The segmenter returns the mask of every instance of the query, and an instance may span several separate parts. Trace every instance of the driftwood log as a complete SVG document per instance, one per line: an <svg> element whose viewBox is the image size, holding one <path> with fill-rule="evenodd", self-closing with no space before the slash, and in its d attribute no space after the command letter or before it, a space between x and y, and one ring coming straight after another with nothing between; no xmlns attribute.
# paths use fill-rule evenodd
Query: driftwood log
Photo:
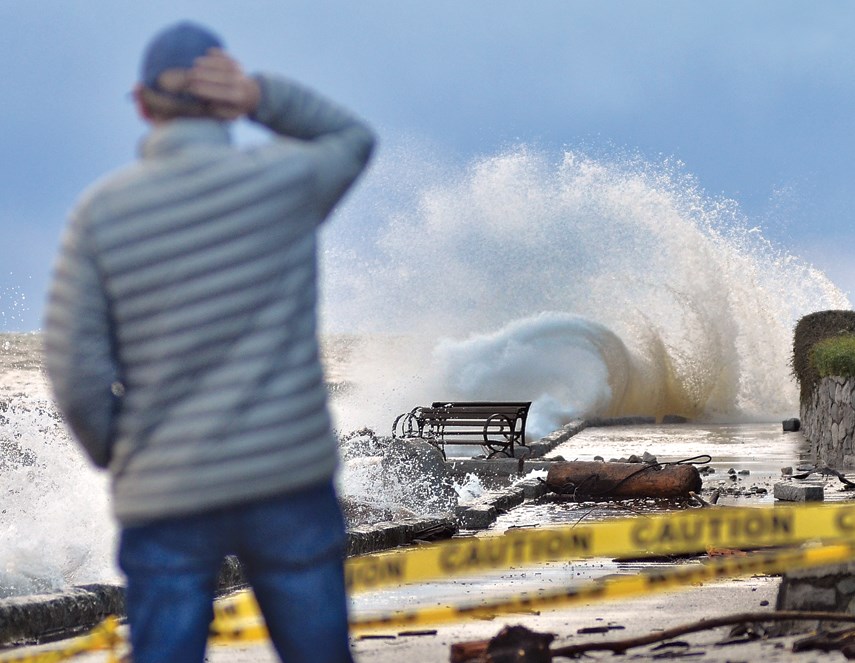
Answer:
<svg viewBox="0 0 855 663"><path fill-rule="evenodd" d="M606 462L569 461L553 463L548 471L546 482L549 489L556 493L575 496L579 499L660 497L664 498L688 496L690 492L700 492L702 485L700 474L695 465L683 464L652 464Z"/></svg>

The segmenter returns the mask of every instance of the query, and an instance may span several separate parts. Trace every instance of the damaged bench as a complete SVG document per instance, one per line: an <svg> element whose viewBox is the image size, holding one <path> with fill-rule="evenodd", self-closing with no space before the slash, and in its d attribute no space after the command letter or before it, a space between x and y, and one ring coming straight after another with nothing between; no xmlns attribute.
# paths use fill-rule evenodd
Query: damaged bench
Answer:
<svg viewBox="0 0 855 663"><path fill-rule="evenodd" d="M393 437L424 439L438 448L445 458L445 445L477 445L483 448L488 458L501 455L511 458L515 457L515 447L525 447L525 431L527 415L531 402L490 402L480 401L446 402L438 401L429 406L418 406L409 412L399 415L393 423Z"/></svg>

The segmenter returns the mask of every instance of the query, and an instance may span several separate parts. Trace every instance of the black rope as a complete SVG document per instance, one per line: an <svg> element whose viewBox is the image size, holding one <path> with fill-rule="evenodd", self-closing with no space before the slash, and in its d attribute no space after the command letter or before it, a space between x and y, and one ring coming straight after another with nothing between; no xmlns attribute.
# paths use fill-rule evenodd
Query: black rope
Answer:
<svg viewBox="0 0 855 663"><path fill-rule="evenodd" d="M710 463L712 459L711 455L707 454L701 454L699 455L677 461L662 463L662 465L677 464L681 464L704 465ZM701 461L697 460L702 458L707 459L705 460Z"/></svg>

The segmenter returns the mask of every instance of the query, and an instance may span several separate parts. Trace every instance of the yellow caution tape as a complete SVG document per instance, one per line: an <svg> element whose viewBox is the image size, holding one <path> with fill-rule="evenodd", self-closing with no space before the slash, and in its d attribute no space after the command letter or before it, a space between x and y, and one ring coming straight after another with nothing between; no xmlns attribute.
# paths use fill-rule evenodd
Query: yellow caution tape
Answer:
<svg viewBox="0 0 855 663"><path fill-rule="evenodd" d="M220 624L232 623L236 623L242 620L257 618L260 613L260 609L252 591L248 589L243 589L216 601L214 605L214 620L212 624L212 631Z"/></svg>
<svg viewBox="0 0 855 663"><path fill-rule="evenodd" d="M267 641L270 637L260 613L248 616L248 617L221 619L215 619L210 628L209 642L214 644L227 645L238 643Z"/></svg>
<svg viewBox="0 0 855 663"><path fill-rule="evenodd" d="M855 540L855 505L821 505L796 507L707 509L609 520L586 525L511 530L501 535L449 540L441 543L402 549L348 559L345 568L349 593L353 593L394 585L533 565L538 563L595 557L644 556L699 552L712 548L755 548L793 546L809 541L837 542ZM702 565L686 565L671 571L599 581L583 587L533 595L527 594L473 606L419 609L353 621L353 627L358 629L441 622L555 605L632 595L746 573L776 573L791 569L847 561L855 556L850 544L803 550L793 550L718 560ZM212 630L213 641L222 642L264 639L268 636L252 592L242 592L217 602ZM0 663L45 663L64 660L84 651L109 648L112 653L120 640L115 620L109 620L88 635L74 640L64 648L26 656L0 655Z"/></svg>
<svg viewBox="0 0 855 663"><path fill-rule="evenodd" d="M119 623L115 617L108 617L88 634L64 642L62 647L41 652L24 654L11 652L6 654L0 654L0 663L54 663L66 660L84 652L100 650L109 650L108 663L119 663L120 659L117 653L117 648L124 641L118 631Z"/></svg>
<svg viewBox="0 0 855 663"><path fill-rule="evenodd" d="M452 622L475 618L491 618L500 614L531 611L540 608L548 609L575 604L617 599L654 593L709 581L754 574L775 574L796 568L807 568L851 561L855 556L855 545L846 544L805 550L770 553L757 553L743 557L722 557L706 563L681 565L675 568L592 581L577 587L523 594L461 606L427 607L351 619L351 630L355 632L393 627L411 627L415 625Z"/></svg>
<svg viewBox="0 0 855 663"><path fill-rule="evenodd" d="M475 618L492 618L500 614L519 612L644 595L710 581L752 574L775 574L798 568L807 568L851 561L855 556L855 543L815 548L756 553L750 555L719 557L707 562L682 564L677 567L597 580L574 587L523 593L468 605L412 608L407 610L351 618L351 632L395 628L407 628L419 625L433 625ZM219 641L248 641L267 638L266 633L251 592L243 591L229 598L230 610L216 612L212 630Z"/></svg>
<svg viewBox="0 0 855 663"><path fill-rule="evenodd" d="M483 572L529 566L539 563L597 557L631 556L636 557L705 551L709 548L757 548L777 546L790 546L808 541L833 541L855 537L855 505L819 505L708 509L610 520L584 525L510 530L500 535L455 539L435 544L394 550L348 559L345 565L348 589L351 594L382 587ZM253 619L259 612L250 592L240 592L219 602L215 607L215 621L235 619Z"/></svg>
<svg viewBox="0 0 855 663"><path fill-rule="evenodd" d="M389 586L501 569L520 567L544 562L595 557L644 556L699 552L711 547L735 549L790 546L813 540L829 542L855 538L855 505L703 509L658 515L640 516L575 526L509 530L502 535L454 539L439 543L350 558L346 563L347 589L352 593Z"/></svg>

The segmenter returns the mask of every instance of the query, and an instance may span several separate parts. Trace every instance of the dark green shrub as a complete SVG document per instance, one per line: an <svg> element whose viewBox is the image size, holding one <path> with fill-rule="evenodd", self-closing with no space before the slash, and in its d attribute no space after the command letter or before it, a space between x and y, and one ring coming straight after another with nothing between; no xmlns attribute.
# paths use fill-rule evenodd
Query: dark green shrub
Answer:
<svg viewBox="0 0 855 663"><path fill-rule="evenodd" d="M847 310L832 310L818 312L807 315L800 319L795 328L792 363L793 372L800 384L802 403L807 401L814 386L821 377L811 361L811 348L820 341L829 338L844 335L855 334L855 311Z"/></svg>
<svg viewBox="0 0 855 663"><path fill-rule="evenodd" d="M846 335L826 339L815 344L810 352L811 363L820 377L835 376L850 377L855 376L855 335Z"/></svg>

